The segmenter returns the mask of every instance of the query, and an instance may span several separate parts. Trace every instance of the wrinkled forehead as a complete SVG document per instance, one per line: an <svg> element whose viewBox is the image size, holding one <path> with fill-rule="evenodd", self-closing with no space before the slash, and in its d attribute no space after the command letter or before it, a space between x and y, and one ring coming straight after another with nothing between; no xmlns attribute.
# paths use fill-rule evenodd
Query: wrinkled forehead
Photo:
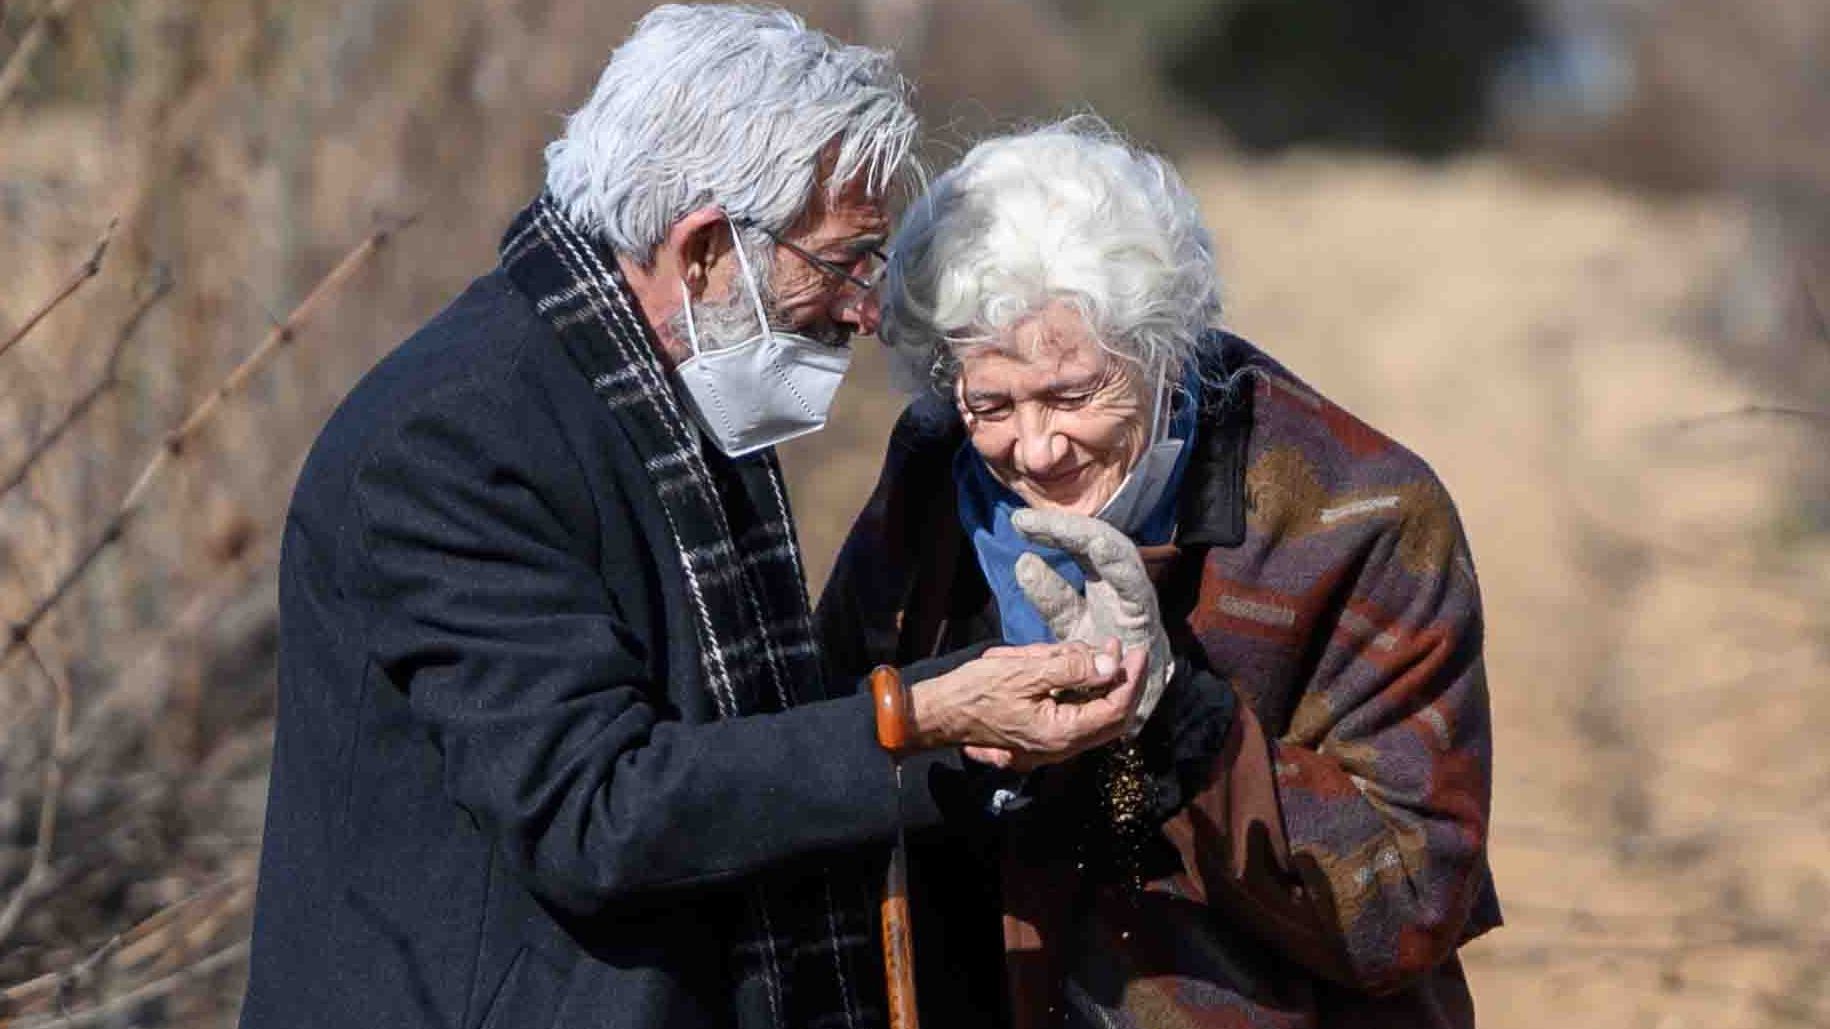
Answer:
<svg viewBox="0 0 1830 1029"><path fill-rule="evenodd" d="M963 393L996 391L1003 394L1059 391L1070 387L1106 385L1135 379L1135 364L1103 346L1077 305L1058 300L982 340L955 347Z"/></svg>
<svg viewBox="0 0 1830 1029"><path fill-rule="evenodd" d="M816 188L805 210L788 231L788 235L817 245L857 237L888 238L892 221L890 209L886 199L872 190L867 176L861 173L834 191Z"/></svg>

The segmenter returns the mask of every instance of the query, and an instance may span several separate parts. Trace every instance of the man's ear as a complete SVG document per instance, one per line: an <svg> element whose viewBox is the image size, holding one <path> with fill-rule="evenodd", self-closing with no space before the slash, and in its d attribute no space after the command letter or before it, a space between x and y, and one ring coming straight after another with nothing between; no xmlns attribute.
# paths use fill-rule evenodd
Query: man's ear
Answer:
<svg viewBox="0 0 1830 1029"><path fill-rule="evenodd" d="M657 273L670 273L685 283L688 291L695 298L701 296L706 288L710 269L730 245L730 235L725 231L726 219L722 209L713 204L690 211L675 222L657 251L655 265Z"/></svg>

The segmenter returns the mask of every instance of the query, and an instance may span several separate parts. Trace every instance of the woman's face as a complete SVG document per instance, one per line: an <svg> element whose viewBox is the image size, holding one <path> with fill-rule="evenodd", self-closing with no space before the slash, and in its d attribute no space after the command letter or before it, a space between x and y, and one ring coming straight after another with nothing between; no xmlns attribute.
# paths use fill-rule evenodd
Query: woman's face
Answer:
<svg viewBox="0 0 1830 1029"><path fill-rule="evenodd" d="M1057 301L1017 325L997 341L963 353L955 399L973 444L995 476L1032 507L1094 516L1114 494L1148 442L1149 398L1134 365L1101 349L1085 319L1073 305Z"/></svg>

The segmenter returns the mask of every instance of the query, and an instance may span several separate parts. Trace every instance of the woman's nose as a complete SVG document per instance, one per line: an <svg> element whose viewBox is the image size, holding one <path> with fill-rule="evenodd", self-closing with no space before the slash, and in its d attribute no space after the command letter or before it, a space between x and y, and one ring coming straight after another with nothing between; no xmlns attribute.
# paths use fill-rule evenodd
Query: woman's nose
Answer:
<svg viewBox="0 0 1830 1029"><path fill-rule="evenodd" d="M1017 470L1023 475L1047 477L1058 469L1070 456L1065 437L1054 430L1047 412L1042 411L1024 412L1020 409L1017 414L1018 432L1016 451Z"/></svg>

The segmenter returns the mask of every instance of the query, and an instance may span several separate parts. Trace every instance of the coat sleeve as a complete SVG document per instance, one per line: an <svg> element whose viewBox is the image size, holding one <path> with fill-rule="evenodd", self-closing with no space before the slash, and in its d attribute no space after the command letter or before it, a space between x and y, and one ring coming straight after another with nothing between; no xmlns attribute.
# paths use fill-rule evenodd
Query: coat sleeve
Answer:
<svg viewBox="0 0 1830 1029"><path fill-rule="evenodd" d="M489 389L459 388L419 399L361 463L353 489L357 531L352 581L370 611L369 659L392 686L403 691L441 753L444 791L497 843L499 853L538 896L577 915L660 891L733 880L811 851L886 839L895 831L899 805L890 763L875 741L869 695L850 695L769 714L690 724L671 713L665 682L651 681L644 656L663 643L645 638L625 619L619 591L653 579L640 573L644 545L631 517L627 534L599 533L597 509L627 502L591 492L551 416L535 401L505 399ZM938 814L917 775L899 804L910 825L930 824Z"/></svg>
<svg viewBox="0 0 1830 1029"><path fill-rule="evenodd" d="M829 674L837 681L861 676L876 664L895 661L905 632L904 615L919 576L933 572L937 539L958 524L954 512L937 501L952 495L949 481L951 456L961 439L950 403L929 395L910 404L894 426L876 486L848 533L827 579L814 616Z"/></svg>
<svg viewBox="0 0 1830 1029"><path fill-rule="evenodd" d="M1490 734L1478 591L1464 538L1447 493L1430 480L1427 503L1370 537L1346 571L1337 601L1313 633L1324 638L1286 734L1268 736L1251 704L1239 703L1206 787L1165 827L1197 891L1318 975L1374 993L1398 989L1441 963L1466 936L1471 908L1490 885L1484 857L1490 786Z"/></svg>

